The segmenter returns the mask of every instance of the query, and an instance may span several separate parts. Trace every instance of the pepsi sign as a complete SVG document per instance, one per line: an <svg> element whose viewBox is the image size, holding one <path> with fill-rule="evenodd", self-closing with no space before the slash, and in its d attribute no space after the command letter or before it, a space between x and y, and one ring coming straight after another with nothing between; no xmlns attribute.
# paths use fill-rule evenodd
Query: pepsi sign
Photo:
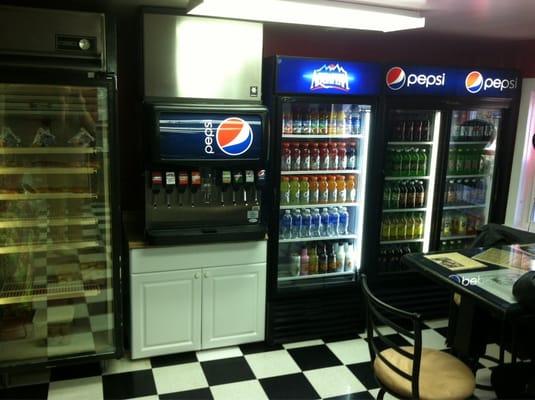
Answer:
<svg viewBox="0 0 535 400"><path fill-rule="evenodd" d="M320 59L279 56L276 60L276 76L275 89L277 93L294 94L355 95L376 95L380 93L381 87L381 68L379 64Z"/></svg>
<svg viewBox="0 0 535 400"><path fill-rule="evenodd" d="M261 115L244 114L232 115L201 113L197 114L191 113L173 113L161 112L159 120L159 132L160 160L165 161L194 160L241 160L260 159L262 154L262 138L263 128Z"/></svg>
<svg viewBox="0 0 535 400"><path fill-rule="evenodd" d="M395 65L386 69L385 78L385 89L388 94L419 95L481 96L490 97L513 97L518 89L518 77L514 71L496 70L474 70L432 67L404 66Z"/></svg>

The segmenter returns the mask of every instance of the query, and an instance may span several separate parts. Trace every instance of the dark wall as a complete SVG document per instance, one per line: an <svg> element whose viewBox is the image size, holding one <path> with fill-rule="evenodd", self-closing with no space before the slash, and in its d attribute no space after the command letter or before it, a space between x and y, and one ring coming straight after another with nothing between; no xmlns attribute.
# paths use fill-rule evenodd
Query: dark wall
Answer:
<svg viewBox="0 0 535 400"><path fill-rule="evenodd" d="M535 41L516 42L455 37L417 32L377 33L340 31L298 26L289 26L270 24L264 28L264 55L280 54L319 57L335 57L368 61L384 61L461 66L517 68L521 70L525 76L535 76L535 53L530 49L535 49ZM121 159L120 168L122 203L123 210L139 209L143 206L143 190L141 174L143 169L143 157L141 119L141 102L138 90L140 77L139 55L140 51L138 7L133 5L114 5L112 1L100 0L91 1L75 0L47 0L45 7L109 12L117 19L118 47L118 108L119 138L121 145ZM43 1L33 0L5 0L0 3L28 6L43 7Z"/></svg>

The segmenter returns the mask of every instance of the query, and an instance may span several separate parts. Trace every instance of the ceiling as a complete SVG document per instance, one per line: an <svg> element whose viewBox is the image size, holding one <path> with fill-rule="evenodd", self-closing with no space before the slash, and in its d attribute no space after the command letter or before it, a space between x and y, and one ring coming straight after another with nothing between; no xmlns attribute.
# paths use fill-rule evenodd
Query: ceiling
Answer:
<svg viewBox="0 0 535 400"><path fill-rule="evenodd" d="M425 31L432 32L441 32L449 34L522 40L520 39L535 39L535 0L328 0L334 3L340 1L348 3L357 3L415 10L421 11L423 15L427 17ZM108 2L125 5L140 5L174 7L182 8L187 6L189 0L108 0Z"/></svg>

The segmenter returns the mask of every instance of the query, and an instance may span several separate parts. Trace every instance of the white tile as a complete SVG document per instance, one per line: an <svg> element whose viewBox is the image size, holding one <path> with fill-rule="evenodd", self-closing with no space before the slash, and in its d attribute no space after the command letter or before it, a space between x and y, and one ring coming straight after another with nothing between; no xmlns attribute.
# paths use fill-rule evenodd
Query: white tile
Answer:
<svg viewBox="0 0 535 400"><path fill-rule="evenodd" d="M478 399L481 400L494 400L497 398L495 393L493 391L489 391L476 388L474 392L474 396Z"/></svg>
<svg viewBox="0 0 535 400"><path fill-rule="evenodd" d="M134 360L125 357L117 360L113 359L106 362L104 370L102 375L113 374L142 370L147 369L151 369L150 359Z"/></svg>
<svg viewBox="0 0 535 400"><path fill-rule="evenodd" d="M280 350L276 351L273 351L248 355L244 356L255 375L257 379L291 374L300 372L300 369L293 359L286 350Z"/></svg>
<svg viewBox="0 0 535 400"><path fill-rule="evenodd" d="M335 366L337 367L332 367L306 371L304 373L307 378L319 395L324 398L365 391L366 387L361 383L347 367L343 366Z"/></svg>
<svg viewBox="0 0 535 400"><path fill-rule="evenodd" d="M91 331L96 332L111 330L114 325L113 314L99 314L101 315L90 316Z"/></svg>
<svg viewBox="0 0 535 400"><path fill-rule="evenodd" d="M153 368L153 374L158 394L162 394L195 389L209 386L199 362L157 368Z"/></svg>
<svg viewBox="0 0 535 400"><path fill-rule="evenodd" d="M376 399L378 398L378 394L380 389L372 389L374 390L369 390L369 393ZM398 400L397 398L386 392L383 399L386 400Z"/></svg>
<svg viewBox="0 0 535 400"><path fill-rule="evenodd" d="M425 347L440 350L447 348L444 337L434 330L430 329L422 330L422 339L423 347Z"/></svg>
<svg viewBox="0 0 535 400"><path fill-rule="evenodd" d="M437 319L433 320L428 320L424 321L425 324L430 327L435 329L440 328L447 327L448 325L448 319Z"/></svg>
<svg viewBox="0 0 535 400"><path fill-rule="evenodd" d="M328 342L327 347L345 364L349 364L365 362L370 361L370 355L369 351L368 344L364 339L353 339L351 340L341 341L329 343Z"/></svg>
<svg viewBox="0 0 535 400"><path fill-rule="evenodd" d="M227 358L238 357L243 355L239 347L235 346L234 347L230 347L215 349L199 351L197 353L197 359L202 362L215 360Z"/></svg>
<svg viewBox="0 0 535 400"><path fill-rule="evenodd" d="M311 346L320 345L324 344L323 340L319 339L313 339L315 340L310 340L285 344L282 346L286 349L292 349Z"/></svg>
<svg viewBox="0 0 535 400"><path fill-rule="evenodd" d="M96 400L103 399L102 379L99 375L95 377L92 377L59 381L51 382L49 386L48 399L51 400Z"/></svg>
<svg viewBox="0 0 535 400"><path fill-rule="evenodd" d="M476 384L484 386L491 387L491 375L492 371L490 369L484 368L483 369L479 369L476 374Z"/></svg>
<svg viewBox="0 0 535 400"><path fill-rule="evenodd" d="M152 395L154 396L149 396L137 397L129 400L159 400L159 396L158 395Z"/></svg>
<svg viewBox="0 0 535 400"><path fill-rule="evenodd" d="M485 354L489 356L493 357L498 360L499 360L500 350L500 346L494 343L495 344L491 344L487 345L487 346ZM507 351L505 351L505 355L504 356L505 362L511 362L511 354Z"/></svg>
<svg viewBox="0 0 535 400"><path fill-rule="evenodd" d="M392 328L388 326L377 326L376 328L383 336L393 334L399 333L396 331ZM374 331L373 334L375 336L379 336L376 334L378 333ZM367 337L367 334L364 336Z"/></svg>
<svg viewBox="0 0 535 400"><path fill-rule="evenodd" d="M268 399L268 398L260 384L257 380L251 380L249 381L245 381L221 385L211 386L210 389L215 400L256 400Z"/></svg>

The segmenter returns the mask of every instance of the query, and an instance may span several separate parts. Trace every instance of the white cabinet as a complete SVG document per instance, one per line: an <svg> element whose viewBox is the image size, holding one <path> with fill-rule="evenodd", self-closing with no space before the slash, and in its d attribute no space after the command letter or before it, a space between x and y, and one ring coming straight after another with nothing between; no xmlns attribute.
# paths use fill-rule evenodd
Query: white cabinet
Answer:
<svg viewBox="0 0 535 400"><path fill-rule="evenodd" d="M204 245L143 248L130 250L131 316L131 344L132 358L138 358L239 344L264 340L265 321L266 271L266 242L248 242L244 244Z"/></svg>
<svg viewBox="0 0 535 400"><path fill-rule="evenodd" d="M201 298L202 292L201 269L158 273L152 273L133 275L131 279L131 317L132 331L131 340L132 359L199 349L201 344Z"/></svg>
<svg viewBox="0 0 535 400"><path fill-rule="evenodd" d="M264 339L265 319L265 289L266 273L265 264L252 264L233 267L218 267L203 270L202 297L202 348L209 348L233 345L246 342L260 341Z"/></svg>

